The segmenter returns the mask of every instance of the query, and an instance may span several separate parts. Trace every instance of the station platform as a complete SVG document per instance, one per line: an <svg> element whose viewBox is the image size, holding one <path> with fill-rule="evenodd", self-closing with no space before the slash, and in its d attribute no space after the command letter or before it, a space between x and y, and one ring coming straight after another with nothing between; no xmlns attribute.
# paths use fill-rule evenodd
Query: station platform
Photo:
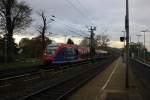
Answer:
<svg viewBox="0 0 150 100"><path fill-rule="evenodd" d="M133 78L132 72L129 67L129 88L125 88L125 71L126 67L124 62L123 64L122 58L120 57L111 64L103 71L90 81L78 90L72 95L67 99L70 100L142 100L141 96L140 95L136 86L136 82L134 76Z"/></svg>

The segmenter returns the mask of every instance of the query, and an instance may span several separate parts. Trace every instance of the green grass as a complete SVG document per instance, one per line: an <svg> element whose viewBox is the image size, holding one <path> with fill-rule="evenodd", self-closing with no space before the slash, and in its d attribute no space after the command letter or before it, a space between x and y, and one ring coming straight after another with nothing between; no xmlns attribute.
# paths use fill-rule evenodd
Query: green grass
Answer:
<svg viewBox="0 0 150 100"><path fill-rule="evenodd" d="M0 71L7 70L19 70L28 69L35 68L42 64L42 61L36 61L34 62L17 62L4 64L0 64Z"/></svg>

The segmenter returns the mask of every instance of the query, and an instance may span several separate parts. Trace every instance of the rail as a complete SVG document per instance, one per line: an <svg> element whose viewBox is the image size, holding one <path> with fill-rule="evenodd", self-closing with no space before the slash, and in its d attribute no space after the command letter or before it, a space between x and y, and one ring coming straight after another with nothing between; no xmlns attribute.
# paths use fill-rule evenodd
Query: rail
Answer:
<svg viewBox="0 0 150 100"><path fill-rule="evenodd" d="M37 75L44 74L42 73L49 72L56 72L61 71L67 68L69 68L80 65L87 64L91 62L91 60L88 60L86 61L80 62L82 61L79 62L66 64L64 65L52 65L53 67L52 68L56 68L55 67L58 69L51 69L51 68L49 69L41 69L40 71L40 69L36 71L24 73L25 74L16 75L8 77L7 77L0 79L0 88L2 85L2 87L6 85L4 84L11 83L11 81L14 81L19 80L24 78L28 78L29 79L33 77L31 76ZM96 60L98 60L97 58Z"/></svg>
<svg viewBox="0 0 150 100"><path fill-rule="evenodd" d="M70 94L73 91L82 85L96 75L104 69L105 69L107 65L111 63L114 59L110 59L112 60L107 61L99 66L96 66L90 69L84 71L74 76L73 76L66 80L63 80L62 82L52 85L54 86L49 86L45 88L41 89L40 90L26 96L19 99L17 100L38 100L36 99L44 100L63 100L67 98Z"/></svg>

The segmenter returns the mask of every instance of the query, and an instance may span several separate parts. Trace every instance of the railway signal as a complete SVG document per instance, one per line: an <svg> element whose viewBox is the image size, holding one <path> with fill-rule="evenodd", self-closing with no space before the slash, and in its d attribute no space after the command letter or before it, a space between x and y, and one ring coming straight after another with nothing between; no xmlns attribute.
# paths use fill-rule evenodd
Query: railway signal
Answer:
<svg viewBox="0 0 150 100"><path fill-rule="evenodd" d="M125 41L125 37L120 37L120 41L123 42Z"/></svg>

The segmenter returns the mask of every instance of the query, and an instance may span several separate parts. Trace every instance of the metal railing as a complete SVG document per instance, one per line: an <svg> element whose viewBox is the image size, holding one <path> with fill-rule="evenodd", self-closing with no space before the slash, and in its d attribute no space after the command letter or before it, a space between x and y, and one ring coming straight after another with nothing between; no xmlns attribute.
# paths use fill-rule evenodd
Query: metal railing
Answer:
<svg viewBox="0 0 150 100"><path fill-rule="evenodd" d="M137 88L138 88L140 93L144 100L149 100L150 96L150 65L147 61L147 63L139 59L130 59L130 65L131 69L136 81Z"/></svg>

